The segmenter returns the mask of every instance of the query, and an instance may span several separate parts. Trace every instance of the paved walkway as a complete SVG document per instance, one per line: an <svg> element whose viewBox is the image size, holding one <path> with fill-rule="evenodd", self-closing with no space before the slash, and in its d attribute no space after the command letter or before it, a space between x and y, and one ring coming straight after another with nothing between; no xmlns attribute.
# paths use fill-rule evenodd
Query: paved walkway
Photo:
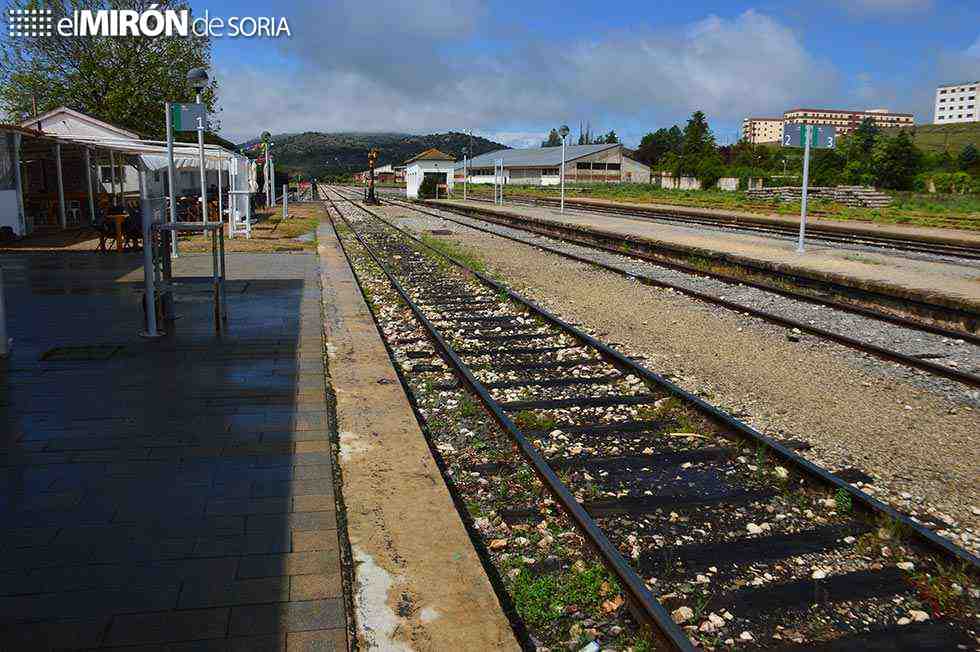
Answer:
<svg viewBox="0 0 980 652"><path fill-rule="evenodd" d="M3 258L13 355L0 372L0 650L82 649L131 646L140 650L346 650L346 630L325 396L318 268L316 255L229 255L229 333L223 340L214 339L208 294L189 295L179 305L175 334L157 343L137 338L141 323L138 255L6 254ZM207 256L185 256L178 261L177 273L199 273L211 264Z"/></svg>
<svg viewBox="0 0 980 652"><path fill-rule="evenodd" d="M974 263L951 263L931 261L898 252L860 250L810 240L805 255L795 252L796 242L792 239L733 232L698 226L686 226L655 221L643 217L611 216L576 208L561 215L557 208L509 204L503 206L498 208L485 202L450 201L446 203L492 211L497 210L528 217L572 225L593 227L610 233L645 238L684 246L701 248L824 275L836 275L852 279L858 284L890 285L932 296L945 296L980 305L980 268Z"/></svg>

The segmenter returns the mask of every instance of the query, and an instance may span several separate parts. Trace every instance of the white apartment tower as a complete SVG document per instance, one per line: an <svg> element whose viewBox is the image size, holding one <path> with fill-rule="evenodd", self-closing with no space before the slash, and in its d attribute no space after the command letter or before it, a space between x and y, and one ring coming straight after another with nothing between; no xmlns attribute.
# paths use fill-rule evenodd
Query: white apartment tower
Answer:
<svg viewBox="0 0 980 652"><path fill-rule="evenodd" d="M977 102L978 90L980 90L980 81L975 81L956 84L952 84L939 86L936 91L934 113L934 124L946 124L972 122L980 122L980 103Z"/></svg>

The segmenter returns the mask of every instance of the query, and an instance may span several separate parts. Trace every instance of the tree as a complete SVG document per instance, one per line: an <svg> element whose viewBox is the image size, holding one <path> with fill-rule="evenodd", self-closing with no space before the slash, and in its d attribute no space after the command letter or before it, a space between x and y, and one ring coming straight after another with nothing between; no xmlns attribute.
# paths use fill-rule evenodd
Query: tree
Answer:
<svg viewBox="0 0 980 652"><path fill-rule="evenodd" d="M547 140L541 143L541 147L551 147L560 146L562 143L561 137L557 130L553 128L550 132Z"/></svg>
<svg viewBox="0 0 980 652"><path fill-rule="evenodd" d="M642 139L636 153L636 159L650 166L657 166L666 154L671 152L675 153L679 152L683 137L680 129L676 125L669 129L661 128L654 132L646 134Z"/></svg>
<svg viewBox="0 0 980 652"><path fill-rule="evenodd" d="M615 144L619 143L619 139L615 131L612 130L603 137L602 142L609 144Z"/></svg>
<svg viewBox="0 0 980 652"><path fill-rule="evenodd" d="M921 161L921 154L916 147L908 130L902 129L893 137L880 137L873 148L872 159L875 178L875 185L884 188L899 190L907 190L912 188L913 180L919 170Z"/></svg>
<svg viewBox="0 0 980 652"><path fill-rule="evenodd" d="M185 80L186 71L195 67L210 68L212 47L207 36L108 37L62 37L56 33L43 37L13 37L4 29L0 35L0 108L11 123L33 117L35 100L38 113L65 106L146 136L163 137L165 129L164 101L193 101L194 93ZM159 10L191 10L184 0L65 0L44 5L53 11L54 25L61 17L73 15L75 10L132 8L140 12L155 4ZM212 78L202 97L211 115L218 110L216 101L217 81ZM12 0L7 9L36 8L36 0ZM215 132L220 124L215 119L210 126Z"/></svg>
<svg viewBox="0 0 980 652"><path fill-rule="evenodd" d="M973 143L969 143L963 147L958 156L957 162L961 170L966 171L980 161L980 153L977 148Z"/></svg>
<svg viewBox="0 0 980 652"><path fill-rule="evenodd" d="M683 143L681 148L679 164L674 174L681 175L696 176L704 158L711 156L717 156L715 149L715 140L707 121L706 115L700 110L694 112L684 128L683 135Z"/></svg>

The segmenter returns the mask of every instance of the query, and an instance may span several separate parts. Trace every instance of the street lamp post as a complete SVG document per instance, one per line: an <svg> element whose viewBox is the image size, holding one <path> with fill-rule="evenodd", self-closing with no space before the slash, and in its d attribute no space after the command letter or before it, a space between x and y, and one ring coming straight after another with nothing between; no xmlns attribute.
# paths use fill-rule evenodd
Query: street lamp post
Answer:
<svg viewBox="0 0 980 652"><path fill-rule="evenodd" d="M263 182L266 198L266 206L271 208L274 204L274 199L273 195L274 189L272 177L270 175L271 166L270 149L272 144L271 139L271 135L267 130L261 134L261 140L263 144L264 162L264 175Z"/></svg>
<svg viewBox="0 0 980 652"><path fill-rule="evenodd" d="M206 111L203 117L199 119L198 130L198 139L200 166L200 175L202 214L202 220L205 225L208 221L207 212L206 183L204 140L204 133L206 117ZM196 104L202 104L202 92L209 82L209 77L205 68L193 68L187 74L187 80L191 86L195 88L196 92Z"/></svg>
<svg viewBox="0 0 980 652"><path fill-rule="evenodd" d="M468 148L464 147L462 151L463 151L464 159L463 163L464 163L463 169L464 175L464 187L463 200L466 201L467 199L467 179L468 175L467 168L467 160Z"/></svg>
<svg viewBox="0 0 980 652"><path fill-rule="evenodd" d="M558 130L562 140L562 152L560 174L561 192L560 207L560 211L563 215L564 209L565 179L565 168L566 138L570 131L568 125L564 125Z"/></svg>

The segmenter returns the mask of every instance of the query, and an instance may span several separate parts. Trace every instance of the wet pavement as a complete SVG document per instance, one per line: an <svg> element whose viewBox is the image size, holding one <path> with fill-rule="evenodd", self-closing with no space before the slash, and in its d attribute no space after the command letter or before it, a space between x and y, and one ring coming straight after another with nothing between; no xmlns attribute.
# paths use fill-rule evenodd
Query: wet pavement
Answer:
<svg viewBox="0 0 980 652"><path fill-rule="evenodd" d="M160 341L142 340L140 255L5 253L0 259L5 275L9 331L15 342L11 358L0 369L0 650L32 650L124 647L143 650L346 649L345 620L326 408L317 256L306 254L237 254L228 256L228 331L220 340L214 335L211 298L204 288L183 294L170 335ZM190 254L177 261L176 274L206 274L211 258Z"/></svg>

